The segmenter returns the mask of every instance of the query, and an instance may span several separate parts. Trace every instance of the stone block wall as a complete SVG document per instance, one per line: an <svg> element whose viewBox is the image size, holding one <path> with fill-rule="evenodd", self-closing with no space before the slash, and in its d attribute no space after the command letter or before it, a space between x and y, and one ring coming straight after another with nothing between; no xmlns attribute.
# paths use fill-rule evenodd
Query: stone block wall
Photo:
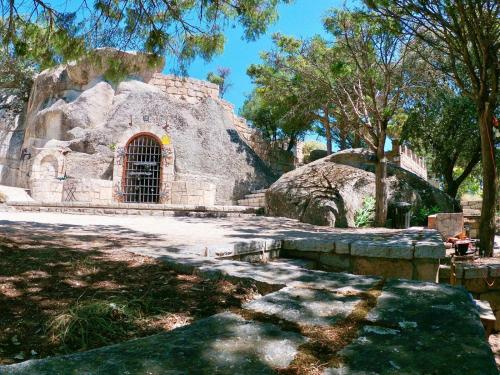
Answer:
<svg viewBox="0 0 500 375"><path fill-rule="evenodd" d="M470 229L470 236L473 238L477 238L479 234L479 228L481 212L482 204L482 199L477 199L473 199L461 200L461 205L463 210L464 218L465 225ZM500 216L496 216L496 225L497 231L500 231ZM496 209L500 209L500 202L498 208Z"/></svg>
<svg viewBox="0 0 500 375"><path fill-rule="evenodd" d="M203 181L191 180L172 181L171 202L173 204L179 204L203 206L214 206L216 197L216 188L215 184L208 183Z"/></svg>
<svg viewBox="0 0 500 375"><path fill-rule="evenodd" d="M112 202L113 196L113 181L109 180L104 180L85 178L80 179L71 179L64 182L63 201L71 201L71 192L73 192L74 200L76 202L89 202L99 204L104 204Z"/></svg>
<svg viewBox="0 0 500 375"><path fill-rule="evenodd" d="M483 300L489 302L496 318L495 330L500 332L500 262L492 263L482 263L456 262L452 267L450 282L453 285L463 286L472 294L475 299Z"/></svg>
<svg viewBox="0 0 500 375"><path fill-rule="evenodd" d="M464 230L464 217L462 213L440 213L428 216L428 229L436 229L440 233L444 240L450 237L452 237Z"/></svg>
<svg viewBox="0 0 500 375"><path fill-rule="evenodd" d="M43 179L31 179L30 191L32 198L37 201L52 202L61 202L62 198L64 185L64 181L57 180L56 178L47 179L43 178Z"/></svg>
<svg viewBox="0 0 500 375"><path fill-rule="evenodd" d="M216 100L219 98L219 89L218 85L206 81L185 77L180 77L172 75L166 75L159 73L155 73L147 83L156 86L166 93L179 99L184 100L189 103L195 104L202 99L209 97Z"/></svg>
<svg viewBox="0 0 500 375"><path fill-rule="evenodd" d="M368 275L436 282L438 278L440 259L445 257L445 248L438 234L430 232L425 234L423 240L419 241L405 239L403 235L400 240L392 239L357 240L351 237L347 238L338 238L334 240L314 240L310 239L284 240L280 256L313 260L317 262L319 268L329 271L338 272L347 272L360 275Z"/></svg>

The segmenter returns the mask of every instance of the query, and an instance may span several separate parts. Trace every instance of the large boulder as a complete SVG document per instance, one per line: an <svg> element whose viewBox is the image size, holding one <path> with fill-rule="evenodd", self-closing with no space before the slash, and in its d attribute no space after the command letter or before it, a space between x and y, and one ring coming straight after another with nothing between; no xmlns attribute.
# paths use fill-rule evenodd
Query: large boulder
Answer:
<svg viewBox="0 0 500 375"><path fill-rule="evenodd" d="M328 156L299 168L284 175L269 188L266 193L266 209L270 215L288 217L312 224L336 227L354 227L355 212L361 208L366 197L375 195L375 184L374 163L372 154L362 150L350 150ZM452 212L455 204L453 199L414 174L391 164L388 170L388 197L390 205L395 202L403 201L411 203L415 212L424 207L428 208L435 207L444 212Z"/></svg>

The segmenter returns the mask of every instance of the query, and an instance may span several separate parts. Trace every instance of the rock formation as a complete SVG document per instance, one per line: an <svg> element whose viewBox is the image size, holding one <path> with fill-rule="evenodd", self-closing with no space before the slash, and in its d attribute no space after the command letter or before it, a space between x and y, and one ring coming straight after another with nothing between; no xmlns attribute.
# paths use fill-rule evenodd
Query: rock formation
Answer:
<svg viewBox="0 0 500 375"><path fill-rule="evenodd" d="M358 149L340 152L318 160L295 170L284 175L269 188L266 193L266 209L269 214L275 216L283 216L296 219L311 224L339 227L353 227L355 214L363 205L363 200L368 196L374 196L375 190L375 179L372 153ZM389 166L388 171L388 192L389 204L400 201L412 203L414 211L424 207L437 207L444 212L453 212L454 202L450 197L414 174L396 166Z"/></svg>
<svg viewBox="0 0 500 375"><path fill-rule="evenodd" d="M152 65L146 56L109 49L102 49L79 61L41 72L35 79L24 119L21 110L9 109L0 113L1 138L2 150L0 162L3 167L0 184L19 186L30 190L36 200L63 201L65 185L70 180L75 187L77 200L106 202L119 200L123 176L117 169L123 169L122 159L128 141L136 134L149 134L162 143L164 162L170 166L162 171L162 203L197 204L231 203L252 190L267 187L276 178L240 136L234 125L234 115L226 103L218 99L218 88L210 83L186 78L176 78L158 73L162 66ZM0 93L0 106L16 100ZM19 131L14 135L7 136L13 127Z"/></svg>

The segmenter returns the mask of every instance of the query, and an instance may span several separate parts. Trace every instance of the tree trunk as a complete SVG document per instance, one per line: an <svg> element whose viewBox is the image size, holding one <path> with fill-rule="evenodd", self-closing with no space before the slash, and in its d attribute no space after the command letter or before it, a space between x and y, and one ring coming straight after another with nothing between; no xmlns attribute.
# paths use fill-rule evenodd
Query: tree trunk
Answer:
<svg viewBox="0 0 500 375"><path fill-rule="evenodd" d="M482 251L485 256L493 256L493 251L495 228L495 216L496 196L498 183L495 159L495 153L493 140L492 121L492 111L487 101L486 104L480 108L479 115L481 142L481 150L483 173L483 195L480 224L479 233L479 237Z"/></svg>
<svg viewBox="0 0 500 375"><path fill-rule="evenodd" d="M375 166L375 186L376 184L375 197L376 202L375 205L375 226L380 227L384 227L386 222L387 216L387 193L386 188L387 166L387 160L385 154L384 148L384 144L378 145L376 165Z"/></svg>
<svg viewBox="0 0 500 375"><path fill-rule="evenodd" d="M331 155L332 153L332 137L330 125L329 121L326 118L323 123L325 128L325 132L327 151L327 155Z"/></svg>

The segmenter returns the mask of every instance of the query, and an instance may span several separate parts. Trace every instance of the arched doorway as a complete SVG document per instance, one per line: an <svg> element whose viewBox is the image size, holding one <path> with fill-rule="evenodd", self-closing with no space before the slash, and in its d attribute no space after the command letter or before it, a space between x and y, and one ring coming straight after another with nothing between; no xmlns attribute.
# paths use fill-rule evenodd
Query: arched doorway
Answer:
<svg viewBox="0 0 500 375"><path fill-rule="evenodd" d="M161 164L162 152L160 143L155 136L148 134L139 134L130 139L125 148L124 179L124 201L128 203L158 203L160 198Z"/></svg>

